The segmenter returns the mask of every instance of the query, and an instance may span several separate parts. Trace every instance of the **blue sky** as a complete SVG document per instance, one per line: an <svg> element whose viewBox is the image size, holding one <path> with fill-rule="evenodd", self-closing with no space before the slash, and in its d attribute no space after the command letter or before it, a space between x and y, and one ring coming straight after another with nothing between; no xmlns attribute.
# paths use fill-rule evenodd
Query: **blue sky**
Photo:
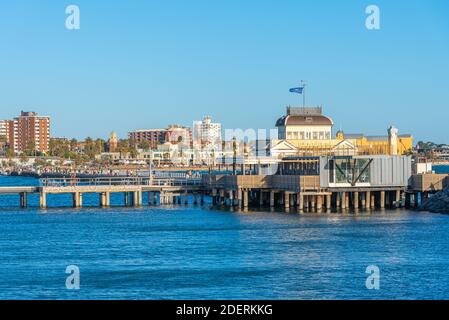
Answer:
<svg viewBox="0 0 449 320"><path fill-rule="evenodd" d="M239 1L235 0L197 1L84 1L28 1L18 0L0 4L0 118L11 118L24 109L52 116L52 135L82 138L88 136L106 138L113 129L123 138L129 130L165 126L172 123L188 125L208 114L228 128L273 128L277 118L285 113L285 105L300 103L300 96L289 93L288 89L303 79L308 80L307 99L309 105L323 104L325 113L333 118L336 124L335 131L340 128L349 133L385 134L388 126L394 123L402 133L411 133L415 138L449 143L447 128L449 113L449 4L445 1L377 1L330 1ZM371 4L379 5L381 15L381 30L371 31L365 28L365 7ZM70 31L65 28L65 8L70 4L78 5L81 12L81 30Z"/></svg>

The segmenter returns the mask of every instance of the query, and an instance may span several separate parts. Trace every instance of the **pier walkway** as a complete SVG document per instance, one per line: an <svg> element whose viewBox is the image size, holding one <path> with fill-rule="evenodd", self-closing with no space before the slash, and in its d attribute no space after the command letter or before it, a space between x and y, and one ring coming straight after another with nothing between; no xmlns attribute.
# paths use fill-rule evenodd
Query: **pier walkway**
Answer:
<svg viewBox="0 0 449 320"><path fill-rule="evenodd" d="M249 175L212 174L194 178L185 176L167 178L155 177L110 177L88 178L47 178L39 180L39 186L22 186L0 187L0 194L20 194L20 207L27 207L27 194L39 194L39 203L41 208L47 208L47 194L71 194L73 207L78 208L83 206L83 194L98 194L100 207L109 207L111 203L111 194L123 193L124 205L138 207L143 206L143 194L147 192L148 205L187 204L193 199L194 204L203 203L206 195L211 196L213 205L243 208L254 206L271 208L280 206L286 209L295 208L299 211L317 211L335 209L361 209L415 207L432 194L449 186L449 175L413 174L399 184L389 182L381 184L365 183L357 183L329 184L319 175Z"/></svg>
<svg viewBox="0 0 449 320"><path fill-rule="evenodd" d="M40 208L47 208L47 194L71 194L73 199L73 207L82 207L83 203L83 194L92 193L99 195L100 203L101 207L110 207L110 198L112 193L123 193L125 206L142 206L142 193L148 192L148 204L164 204L181 203L181 197L184 197L184 203L188 202L189 194L193 195L194 203L198 203L198 196L202 204L204 201L204 190L201 179L195 178L176 178L164 179L148 177L102 177L100 178L47 178L39 180L39 186L31 187L0 187L0 194L20 194L20 207L27 207L27 194L37 193L40 197Z"/></svg>

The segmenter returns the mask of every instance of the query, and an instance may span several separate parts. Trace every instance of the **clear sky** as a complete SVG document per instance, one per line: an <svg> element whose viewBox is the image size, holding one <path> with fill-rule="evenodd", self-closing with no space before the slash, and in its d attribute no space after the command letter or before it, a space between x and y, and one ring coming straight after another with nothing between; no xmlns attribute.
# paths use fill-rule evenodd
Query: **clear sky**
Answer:
<svg viewBox="0 0 449 320"><path fill-rule="evenodd" d="M17 0L0 3L0 118L12 118L22 110L32 110L52 117L52 135L82 138L89 136L106 138L113 129L123 138L129 130L165 126L172 123L188 125L208 114L227 128L273 128L277 118L285 113L285 105L299 103L302 98L287 91L302 79L308 80L307 99L309 105L323 104L325 113L333 118L336 124L335 131L340 128L349 133L386 134L388 125L395 124L401 133L411 133L415 138L449 143L448 127L449 109L449 1L401 0L258 1L224 0L96 1ZM70 31L65 28L65 8L70 4L78 5L81 12L81 30ZM370 3L380 7L381 29L376 31L365 29L365 9Z"/></svg>

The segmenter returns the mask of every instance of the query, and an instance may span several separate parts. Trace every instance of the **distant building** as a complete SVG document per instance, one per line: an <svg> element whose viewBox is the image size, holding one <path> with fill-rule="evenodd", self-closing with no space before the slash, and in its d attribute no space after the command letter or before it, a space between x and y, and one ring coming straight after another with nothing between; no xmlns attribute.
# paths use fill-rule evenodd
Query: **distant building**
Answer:
<svg viewBox="0 0 449 320"><path fill-rule="evenodd" d="M388 134L383 136L367 136L363 134L347 134L342 131L338 131L335 138L332 137L332 131L334 123L332 119L322 114L322 107L287 107L287 114L278 119L276 123L278 130L278 140L273 140L270 147L271 154L278 157L289 156L294 156L343 155L347 156L358 155L402 155L412 152L413 144L413 139L410 134L398 135L398 130L392 125L388 130Z"/></svg>
<svg viewBox="0 0 449 320"><path fill-rule="evenodd" d="M0 137L5 137L6 139L7 133L7 120L0 120Z"/></svg>
<svg viewBox="0 0 449 320"><path fill-rule="evenodd" d="M115 132L112 132L108 141L108 148L110 153L115 153L117 149L118 145L118 140L117 136Z"/></svg>
<svg viewBox="0 0 449 320"><path fill-rule="evenodd" d="M5 144L14 151L18 150L18 138L17 121L15 120L0 120L0 137L1 137L5 140Z"/></svg>
<svg viewBox="0 0 449 320"><path fill-rule="evenodd" d="M0 123L0 135L2 134L6 136L7 144L14 152L19 153L27 151L36 151L46 153L49 151L50 134L50 117L44 116L40 116L34 112L26 112L22 111L20 116L15 118L12 120L2 120Z"/></svg>
<svg viewBox="0 0 449 320"><path fill-rule="evenodd" d="M279 140L327 140L331 139L332 133L332 128L334 123L331 118L322 115L322 107L316 107L311 108L303 107L297 108L291 107L287 107L287 114L279 119L276 124L278 130Z"/></svg>
<svg viewBox="0 0 449 320"><path fill-rule="evenodd" d="M128 133L128 138L137 142L140 143L144 141L148 141L153 149L162 144L169 142L173 144L176 144L181 142L186 143L191 141L192 137L192 132L190 128L179 125L171 125L164 129L148 129L138 130L132 131Z"/></svg>
<svg viewBox="0 0 449 320"><path fill-rule="evenodd" d="M169 125L169 126L166 130L166 136L165 141L174 144L181 143L189 143L192 139L192 132L190 128L184 126L178 125Z"/></svg>
<svg viewBox="0 0 449 320"><path fill-rule="evenodd" d="M417 147L417 153L419 156L432 159L434 161L442 161L446 162L449 161L449 145L443 145L445 144L438 145L431 143L429 143L430 145L423 148L418 146Z"/></svg>
<svg viewBox="0 0 449 320"><path fill-rule="evenodd" d="M142 130L138 130L132 131L128 133L128 138L135 141L140 143L141 142L146 141L150 142L150 143L153 148L157 147L158 144L163 144L166 140L166 129L144 129Z"/></svg>
<svg viewBox="0 0 449 320"><path fill-rule="evenodd" d="M221 143L222 139L222 127L220 123L213 123L210 116L205 116L202 121L196 121L194 124L194 142L201 145L217 145Z"/></svg>

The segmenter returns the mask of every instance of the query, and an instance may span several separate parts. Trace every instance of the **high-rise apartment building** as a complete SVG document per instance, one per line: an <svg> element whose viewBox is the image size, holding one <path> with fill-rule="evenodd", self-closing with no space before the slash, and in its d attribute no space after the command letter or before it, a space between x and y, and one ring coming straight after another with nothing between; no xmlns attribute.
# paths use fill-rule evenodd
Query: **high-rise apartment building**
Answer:
<svg viewBox="0 0 449 320"><path fill-rule="evenodd" d="M7 120L0 120L0 137L6 137L7 135Z"/></svg>
<svg viewBox="0 0 449 320"><path fill-rule="evenodd" d="M5 134L7 143L12 150L17 153L21 153L27 151L35 151L45 153L49 152L50 132L50 118L46 116L40 116L34 112L24 112L22 111L20 116L15 118L12 120L2 120L0 123L0 136L2 132Z"/></svg>
<svg viewBox="0 0 449 320"><path fill-rule="evenodd" d="M202 121L196 121L194 124L194 141L199 144L204 145L219 144L222 140L222 129L220 123L213 123L210 116L205 116Z"/></svg>

